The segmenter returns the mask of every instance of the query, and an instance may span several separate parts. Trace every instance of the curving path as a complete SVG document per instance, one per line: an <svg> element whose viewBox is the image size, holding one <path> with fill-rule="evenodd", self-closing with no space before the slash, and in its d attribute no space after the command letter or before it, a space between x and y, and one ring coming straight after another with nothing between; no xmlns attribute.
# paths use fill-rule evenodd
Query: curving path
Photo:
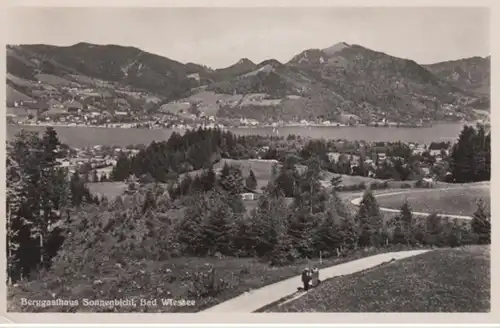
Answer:
<svg viewBox="0 0 500 328"><path fill-rule="evenodd" d="M251 313L260 309L276 301L296 293L297 289L301 284L301 275L281 281L246 293L200 312L221 312L232 313L236 312L245 313ZM414 256L430 251L431 250L413 250L399 252L385 253L367 257L326 268L320 270L320 279L324 280L338 276L351 274L368 269L393 260L397 260Z"/></svg>
<svg viewBox="0 0 500 328"><path fill-rule="evenodd" d="M425 192L429 191L429 189L421 189L417 190L413 189L408 189L400 191L386 193L374 194L375 198L397 195L412 193L412 194L416 193ZM437 213L438 217L439 216L447 217L453 219L457 219L472 220L471 216L456 215L452 214L441 213ZM392 213L399 213L400 211L399 209L380 207L381 211ZM351 200L351 204L356 205L354 206L359 206L362 199L362 195L358 197ZM454 190L463 189L462 185L461 187L451 187L432 189L433 191L438 190ZM418 216L427 216L432 213L420 212L412 212L413 215ZM480 183L471 187L476 188L478 187L481 188L485 186L484 183Z"/></svg>

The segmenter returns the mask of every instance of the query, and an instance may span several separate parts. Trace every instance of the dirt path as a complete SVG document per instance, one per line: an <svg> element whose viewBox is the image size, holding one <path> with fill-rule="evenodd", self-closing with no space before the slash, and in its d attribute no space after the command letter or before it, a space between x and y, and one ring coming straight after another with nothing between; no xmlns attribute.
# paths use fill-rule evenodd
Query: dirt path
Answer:
<svg viewBox="0 0 500 328"><path fill-rule="evenodd" d="M301 284L301 277L297 276L245 293L201 312L251 313L260 309L265 306L296 293ZM351 274L368 269L392 260L397 260L421 254L430 250L414 250L412 251L407 251L387 253L367 257L326 268L320 270L320 279L324 280L338 276Z"/></svg>

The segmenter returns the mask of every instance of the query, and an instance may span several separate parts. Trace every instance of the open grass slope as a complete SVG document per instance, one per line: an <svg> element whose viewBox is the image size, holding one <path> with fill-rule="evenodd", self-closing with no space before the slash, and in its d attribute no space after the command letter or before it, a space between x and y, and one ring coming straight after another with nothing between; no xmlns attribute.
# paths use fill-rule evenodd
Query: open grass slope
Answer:
<svg viewBox="0 0 500 328"><path fill-rule="evenodd" d="M265 312L490 312L490 246L469 246L455 249L440 249L362 272L330 279L325 281L317 288L310 291L302 297L285 304L271 307Z"/></svg>
<svg viewBox="0 0 500 328"><path fill-rule="evenodd" d="M33 99L26 95L22 93L16 89L9 85L6 85L6 98L7 102L13 102L28 101L33 100Z"/></svg>
<svg viewBox="0 0 500 328"><path fill-rule="evenodd" d="M490 184L465 184L460 186L439 189L421 190L413 190L385 193L376 195L380 207L390 209L399 210L405 199L410 203L412 210L416 212L445 214L465 216L471 216L475 211L477 207L477 200L482 199L487 207L490 207Z"/></svg>
<svg viewBox="0 0 500 328"><path fill-rule="evenodd" d="M301 283L301 275L258 289L248 294L242 295L207 310L206 312L224 312L228 313L237 312L260 312L269 306L269 302L278 299L278 302L289 297L293 297L304 293L303 291L299 291L293 295L293 291L300 289ZM353 273L382 265L384 263L417 255L429 251L427 250L407 250L409 251L391 252L385 252L372 256L365 257L355 260L325 268L321 271L324 279Z"/></svg>
<svg viewBox="0 0 500 328"><path fill-rule="evenodd" d="M37 279L14 286L9 286L7 294L7 311L12 312L196 312L210 307L250 291L299 275L305 266L327 267L388 251L372 249L373 250L360 250L345 257L325 259L320 265L319 260L304 260L288 266L274 267L257 259L245 258L217 258L211 257L203 258L187 257L175 258L165 261L145 261L119 265L112 261L106 264L99 273L91 271L67 277L42 275ZM195 300L195 306L176 307L168 306L106 307L83 306L82 302L85 298L90 300L135 299L158 299L167 298L190 300ZM195 284L195 274L207 272L211 268L215 269L217 281L224 281L224 286L217 293L200 298L192 294L204 290ZM33 300L65 299L80 300L77 307L59 306L35 307L21 304L22 297Z"/></svg>
<svg viewBox="0 0 500 328"><path fill-rule="evenodd" d="M119 196L123 195L123 194L127 188L127 184L123 182L97 182L93 183L88 183L87 186L92 194L97 195L101 197L105 197L112 200Z"/></svg>

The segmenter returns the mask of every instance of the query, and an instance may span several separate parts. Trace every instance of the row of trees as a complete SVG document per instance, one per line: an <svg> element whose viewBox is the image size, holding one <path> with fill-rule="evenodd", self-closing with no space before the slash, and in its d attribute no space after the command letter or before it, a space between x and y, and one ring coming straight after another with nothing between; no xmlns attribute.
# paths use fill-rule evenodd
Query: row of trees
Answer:
<svg viewBox="0 0 500 328"><path fill-rule="evenodd" d="M194 196L189 202L191 206L180 226L180 244L184 252L192 255L203 256L219 252L226 255L253 256L269 258L274 262L289 261L301 257L315 257L321 252L327 254L335 250L342 252L349 249L369 246L380 247L391 243L400 244L450 246L487 241L490 233L489 216L481 202L472 222L472 231L468 225L455 221L446 221L436 215L431 215L425 220L418 221L412 216L409 204L405 202L401 210L401 214L391 220L386 220L380 210L375 198L369 189L365 192L358 211L354 216L345 208L335 191L328 193L319 185L319 161L313 158L305 171L301 173L294 169L293 163L286 163L279 169L261 197L256 208L251 211L250 218L245 219L237 209L242 207L231 205L236 199L229 200L222 190ZM220 243L210 237L212 233L225 242ZM223 210L226 203L228 208Z"/></svg>

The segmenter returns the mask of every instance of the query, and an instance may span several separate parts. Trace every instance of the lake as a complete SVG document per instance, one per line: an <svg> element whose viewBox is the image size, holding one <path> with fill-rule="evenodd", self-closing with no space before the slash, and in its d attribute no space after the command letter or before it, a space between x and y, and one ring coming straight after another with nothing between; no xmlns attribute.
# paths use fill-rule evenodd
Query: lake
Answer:
<svg viewBox="0 0 500 328"><path fill-rule="evenodd" d="M425 143L429 143L433 141L453 141L457 139L464 124L460 123L445 123L423 128L397 128L375 127L281 127L273 131L273 128L232 128L227 130L240 135L263 135L286 136L292 134L314 138L380 141L399 141ZM73 147L82 147L96 145L105 145L122 147L132 144L148 144L153 141L160 141L167 140L174 130L182 134L183 130L167 129L157 129L153 130L143 129L106 128L84 127L67 127L57 126L55 128L61 141ZM37 131L41 132L45 130L46 126L25 126L7 125L7 139L11 140L22 128L29 131Z"/></svg>

